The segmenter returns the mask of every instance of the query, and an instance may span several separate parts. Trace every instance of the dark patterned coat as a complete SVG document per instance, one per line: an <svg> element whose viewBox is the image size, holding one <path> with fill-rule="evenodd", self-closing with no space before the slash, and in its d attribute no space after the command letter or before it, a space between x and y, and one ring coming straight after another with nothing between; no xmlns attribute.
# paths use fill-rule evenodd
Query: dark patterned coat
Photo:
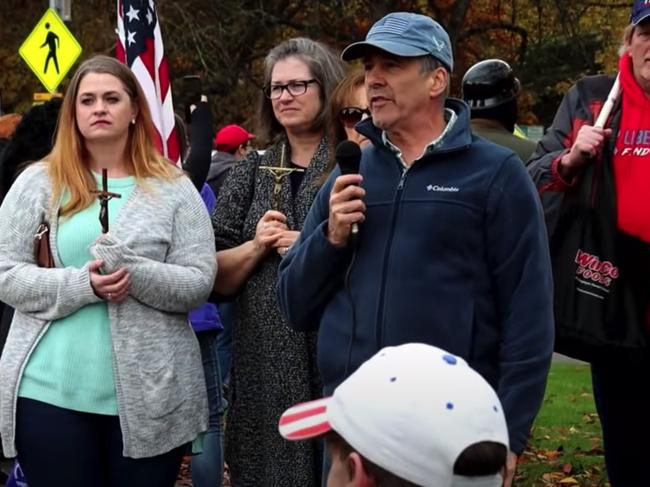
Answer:
<svg viewBox="0 0 650 487"><path fill-rule="evenodd" d="M322 392L316 364L315 334L296 332L285 323L280 313L276 296L276 285L280 256L272 250L255 270L237 297L238 319L233 331L232 354L232 403L228 413L226 432L226 459L231 471L233 487L287 487L320 485L320 468L322 450L318 442L288 442L279 435L277 427L280 416L285 409L297 403L320 397ZM233 166L220 192L213 220L217 250L238 246L254 238L257 223L268 209L277 209L286 216L289 229L300 230L315 196L328 160L327 142L323 139L307 169L294 198L289 176L283 178L279 208L272 208L275 180L271 173L259 166L280 166L282 144L286 144L285 166L289 166L290 156L289 145L284 140L272 146L261 156L255 152Z"/></svg>

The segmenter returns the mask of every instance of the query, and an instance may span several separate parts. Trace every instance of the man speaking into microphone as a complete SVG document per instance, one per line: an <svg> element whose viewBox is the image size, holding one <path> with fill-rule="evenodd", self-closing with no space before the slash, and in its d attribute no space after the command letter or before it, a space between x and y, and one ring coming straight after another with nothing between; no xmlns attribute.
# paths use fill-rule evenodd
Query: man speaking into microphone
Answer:
<svg viewBox="0 0 650 487"><path fill-rule="evenodd" d="M350 45L342 53L343 60L363 59L367 99L372 116L356 125L356 130L372 142L362 153L359 174L343 174L336 169L315 199L300 236L282 262L278 285L280 307L287 321L297 330L319 329L318 360L326 395L382 347L412 342L428 343L461 356L495 388L503 405L510 433L509 482L514 470L516 457L524 448L531 424L541 405L553 347L552 278L544 219L537 193L519 158L511 151L471 134L470 113L465 102L447 97L453 61L450 39L444 29L429 17L408 13L391 13L374 24L364 41ZM359 226L358 238L349 239L353 223Z"/></svg>

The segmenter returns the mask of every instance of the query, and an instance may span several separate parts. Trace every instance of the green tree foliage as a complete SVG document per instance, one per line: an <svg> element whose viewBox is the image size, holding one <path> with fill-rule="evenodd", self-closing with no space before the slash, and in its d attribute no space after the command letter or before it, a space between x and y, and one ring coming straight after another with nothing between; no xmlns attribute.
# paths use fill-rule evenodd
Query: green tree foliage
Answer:
<svg viewBox="0 0 650 487"><path fill-rule="evenodd" d="M363 37L374 21L391 11L413 11L431 15L442 23L451 35L456 61L452 93L458 95L461 76L473 62L491 57L499 57L511 63L525 86L521 101L523 122L549 124L562 95L570 84L582 76L599 72L615 72L620 35L628 20L630 3L619 0L574 0L570 2L558 0L389 0L382 2L361 0L158 0L157 5L170 66L175 104L181 109L184 101L182 77L189 74L199 74L213 107L217 126L234 122L253 127L261 85L262 62L269 49L286 38L302 35L321 40L338 49ZM16 52L47 7L47 0L1 0L0 7L0 84L4 112L23 111L30 105L33 92L44 90ZM67 24L84 49L82 59L96 53L113 54L115 45L116 0L72 0L72 21Z"/></svg>

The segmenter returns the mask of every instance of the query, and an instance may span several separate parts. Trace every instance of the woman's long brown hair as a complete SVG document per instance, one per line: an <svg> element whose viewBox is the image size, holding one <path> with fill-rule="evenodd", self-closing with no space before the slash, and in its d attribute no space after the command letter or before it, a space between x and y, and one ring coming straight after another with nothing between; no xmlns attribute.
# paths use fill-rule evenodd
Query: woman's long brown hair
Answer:
<svg viewBox="0 0 650 487"><path fill-rule="evenodd" d="M168 160L159 153L153 143L156 132L145 96L136 78L129 68L116 59L101 55L90 58L81 65L73 77L63 101L58 121L56 139L52 151L43 159L47 164L53 188L53 200L57 200L66 189L69 193L69 198L60 211L61 216L74 214L90 206L95 198L91 191L97 187L96 182L89 169L86 162L88 155L84 145L84 140L77 126L76 113L76 100L81 80L89 73L111 74L120 80L131 100L139 109L134 124L130 125L125 157L127 170L139 180L149 177L169 179L179 176L181 172Z"/></svg>

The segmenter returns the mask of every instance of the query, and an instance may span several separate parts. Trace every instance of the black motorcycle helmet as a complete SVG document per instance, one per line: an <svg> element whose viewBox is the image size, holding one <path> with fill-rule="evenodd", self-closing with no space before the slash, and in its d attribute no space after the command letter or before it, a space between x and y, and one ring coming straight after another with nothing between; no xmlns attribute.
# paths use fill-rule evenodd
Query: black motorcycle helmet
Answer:
<svg viewBox="0 0 650 487"><path fill-rule="evenodd" d="M476 63L467 70L462 80L462 97L469 105L473 111L487 109L498 106L504 103L515 99L520 90L520 82L515 76L509 64L499 59L488 59Z"/></svg>

